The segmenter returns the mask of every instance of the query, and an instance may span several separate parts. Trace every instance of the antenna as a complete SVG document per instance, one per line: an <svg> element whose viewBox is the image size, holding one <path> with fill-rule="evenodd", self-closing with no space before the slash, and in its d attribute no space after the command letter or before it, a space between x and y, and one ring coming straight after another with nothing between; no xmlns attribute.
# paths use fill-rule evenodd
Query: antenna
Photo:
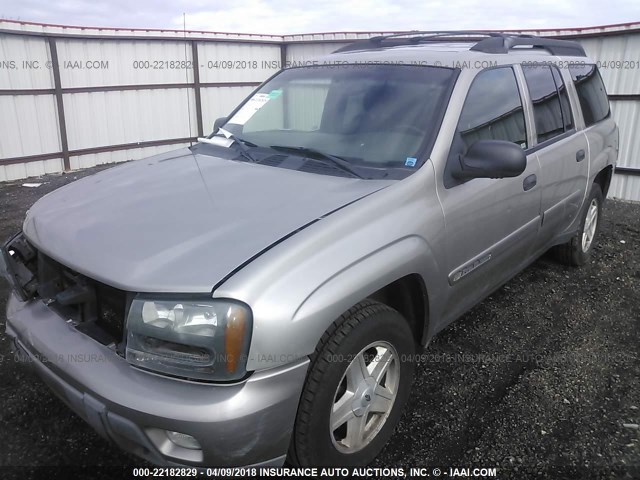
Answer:
<svg viewBox="0 0 640 480"><path fill-rule="evenodd" d="M188 121L188 125L189 139L190 146L193 146L193 141L190 139L194 136L192 134L191 117L190 99L189 90L189 70L187 67L188 63L187 52L187 43L186 20L186 14L187 13L183 12L183 26L184 48L185 70L185 75L187 87L186 90L187 99ZM197 68L199 67L193 64L193 68Z"/></svg>

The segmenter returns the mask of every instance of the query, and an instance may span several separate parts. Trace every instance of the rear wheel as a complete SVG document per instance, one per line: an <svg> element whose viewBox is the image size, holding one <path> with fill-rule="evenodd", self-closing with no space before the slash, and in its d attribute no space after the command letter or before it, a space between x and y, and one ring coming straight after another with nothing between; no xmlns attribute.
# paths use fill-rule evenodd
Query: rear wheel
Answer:
<svg viewBox="0 0 640 480"><path fill-rule="evenodd" d="M600 186L597 184L593 184L590 194L583 210L582 218L579 230L569 242L555 247L555 251L557 259L566 265L577 266L584 265L589 260L591 252L594 246L601 222L602 207L604 199Z"/></svg>
<svg viewBox="0 0 640 480"><path fill-rule="evenodd" d="M414 367L411 357L415 350L412 332L404 318L396 311L385 305L370 300L360 303L341 316L324 335L316 349L303 391L295 424L289 458L292 463L300 465L322 465L345 466L365 465L371 462L384 446L398 422L411 387Z"/></svg>

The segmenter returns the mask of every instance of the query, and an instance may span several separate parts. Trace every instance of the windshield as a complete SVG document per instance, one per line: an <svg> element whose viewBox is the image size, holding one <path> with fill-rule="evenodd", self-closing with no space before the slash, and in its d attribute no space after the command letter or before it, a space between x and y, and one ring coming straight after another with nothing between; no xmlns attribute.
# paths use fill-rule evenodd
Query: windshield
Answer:
<svg viewBox="0 0 640 480"><path fill-rule="evenodd" d="M248 99L228 120L223 129L252 148L267 147L289 155L308 156L337 164L342 160L342 168L352 166L360 170L400 168L414 171L420 164L420 158L426 158L430 152L426 151L438 128L455 71L451 69L423 66L358 64L305 67L285 70L270 80Z"/></svg>

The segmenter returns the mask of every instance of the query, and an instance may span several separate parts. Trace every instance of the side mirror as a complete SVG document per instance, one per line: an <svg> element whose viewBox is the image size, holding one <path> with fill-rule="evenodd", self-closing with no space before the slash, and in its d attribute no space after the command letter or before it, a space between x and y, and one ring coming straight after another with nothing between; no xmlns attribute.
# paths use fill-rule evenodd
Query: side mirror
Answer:
<svg viewBox="0 0 640 480"><path fill-rule="evenodd" d="M477 178L494 178L517 177L525 170L527 162L525 153L521 147L514 143L498 140L479 140L471 145L466 154L459 156L460 166L451 174L456 178L462 180Z"/></svg>
<svg viewBox="0 0 640 480"><path fill-rule="evenodd" d="M216 119L214 123L213 130L214 135L218 130L220 128L227 122L228 118L229 117L221 117L217 119Z"/></svg>

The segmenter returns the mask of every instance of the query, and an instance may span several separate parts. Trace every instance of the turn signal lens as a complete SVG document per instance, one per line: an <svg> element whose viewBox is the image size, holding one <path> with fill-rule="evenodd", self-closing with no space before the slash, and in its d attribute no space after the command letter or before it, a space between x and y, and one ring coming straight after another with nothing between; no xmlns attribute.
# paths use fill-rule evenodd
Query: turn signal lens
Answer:
<svg viewBox="0 0 640 480"><path fill-rule="evenodd" d="M226 369L229 374L234 373L238 367L238 364L243 351L243 345L245 336L246 324L245 311L240 309L234 309L232 306L227 313L227 320L225 330L225 347Z"/></svg>

